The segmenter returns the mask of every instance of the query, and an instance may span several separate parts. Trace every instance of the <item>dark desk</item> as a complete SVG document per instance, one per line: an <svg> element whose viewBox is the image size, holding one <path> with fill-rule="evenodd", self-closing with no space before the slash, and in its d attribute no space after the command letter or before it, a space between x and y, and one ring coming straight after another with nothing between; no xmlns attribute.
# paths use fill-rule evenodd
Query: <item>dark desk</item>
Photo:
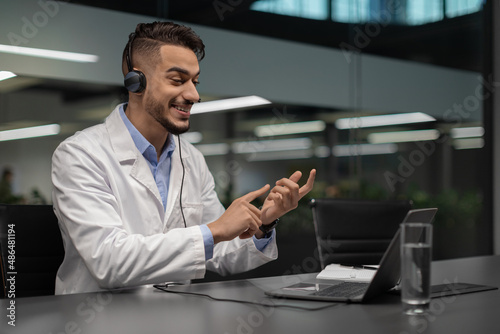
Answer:
<svg viewBox="0 0 500 334"><path fill-rule="evenodd" d="M367 304L336 304L323 310L305 310L271 306L284 304L309 308L315 308L329 304L316 302L273 299L265 297L262 288L276 287L309 275L300 275L233 281L194 284L189 287L191 291L204 292L216 297L259 301L269 306L262 306L216 301L204 297L165 293L152 288L129 290L113 293L95 293L15 299L16 326L12 327L7 324L9 320L5 315L9 303L8 299L1 300L2 315L0 333L46 334L73 333L220 333L304 333L308 334L325 333L440 333L500 333L500 290L489 291L432 299L430 315L411 318L402 314L399 297L387 294ZM491 256L433 262L432 283L439 284L456 281L496 286L500 286L500 256Z"/></svg>

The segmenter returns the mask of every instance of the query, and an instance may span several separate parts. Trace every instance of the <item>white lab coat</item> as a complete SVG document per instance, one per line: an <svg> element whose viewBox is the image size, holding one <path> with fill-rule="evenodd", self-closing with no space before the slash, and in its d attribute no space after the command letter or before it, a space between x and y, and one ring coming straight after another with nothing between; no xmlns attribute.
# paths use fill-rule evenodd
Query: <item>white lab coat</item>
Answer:
<svg viewBox="0 0 500 334"><path fill-rule="evenodd" d="M52 166L53 200L65 247L65 257L56 277L56 294L76 293L173 281L181 281L204 277L206 269L226 274L246 271L278 258L275 237L262 252L257 249L252 239L236 239L215 245L213 258L206 262L203 238L198 225L212 222L221 216L224 210L214 191L214 181L201 153L190 144L181 139L185 176L182 192L182 205L187 225L185 229L179 206L182 172L178 147L173 154L167 206L165 211L157 186L145 159L137 149L119 114L118 106L103 123L77 133L60 144L54 153Z"/></svg>

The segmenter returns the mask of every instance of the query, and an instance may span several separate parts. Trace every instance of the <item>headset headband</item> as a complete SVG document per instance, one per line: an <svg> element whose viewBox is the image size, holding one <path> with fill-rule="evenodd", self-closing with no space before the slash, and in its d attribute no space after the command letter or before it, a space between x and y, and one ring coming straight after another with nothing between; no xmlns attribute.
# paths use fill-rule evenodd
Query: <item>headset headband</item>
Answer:
<svg viewBox="0 0 500 334"><path fill-rule="evenodd" d="M129 72L133 70L132 65L131 59L132 55L132 44L135 38L135 33L132 33L130 36L128 46L128 50L126 54L126 60Z"/></svg>

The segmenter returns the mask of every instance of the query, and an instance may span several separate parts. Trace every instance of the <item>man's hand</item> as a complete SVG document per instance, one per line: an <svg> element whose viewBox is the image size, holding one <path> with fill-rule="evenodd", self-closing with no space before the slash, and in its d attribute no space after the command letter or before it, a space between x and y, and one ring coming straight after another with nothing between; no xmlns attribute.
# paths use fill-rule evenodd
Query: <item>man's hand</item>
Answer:
<svg viewBox="0 0 500 334"><path fill-rule="evenodd" d="M309 177L305 185L299 188L297 183L302 176L301 172L297 171L290 176L290 178L284 178L276 182L276 186L270 192L265 201L261 211L261 220L264 225L270 224L275 220L282 216L286 213L296 208L299 200L312 190L316 174L316 170L314 168L310 173ZM260 238L263 234L260 230L256 237Z"/></svg>
<svg viewBox="0 0 500 334"><path fill-rule="evenodd" d="M250 202L266 193L271 186L267 185L258 190L249 193L233 201L222 216L214 222L207 224L213 236L215 244L222 241L228 241L233 239L238 236L243 239L252 237L259 229L262 224L261 215L261 211L253 205Z"/></svg>

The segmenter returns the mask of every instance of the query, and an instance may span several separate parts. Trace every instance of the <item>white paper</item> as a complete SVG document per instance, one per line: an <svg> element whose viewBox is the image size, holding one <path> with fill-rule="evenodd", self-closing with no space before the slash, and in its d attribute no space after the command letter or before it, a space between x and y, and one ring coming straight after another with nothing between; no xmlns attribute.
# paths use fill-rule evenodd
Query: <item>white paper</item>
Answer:
<svg viewBox="0 0 500 334"><path fill-rule="evenodd" d="M319 273L316 278L319 279L326 279L339 280L359 282L370 282L377 271L372 269L356 268L348 266L342 266L339 264L331 264L326 266L324 270Z"/></svg>

